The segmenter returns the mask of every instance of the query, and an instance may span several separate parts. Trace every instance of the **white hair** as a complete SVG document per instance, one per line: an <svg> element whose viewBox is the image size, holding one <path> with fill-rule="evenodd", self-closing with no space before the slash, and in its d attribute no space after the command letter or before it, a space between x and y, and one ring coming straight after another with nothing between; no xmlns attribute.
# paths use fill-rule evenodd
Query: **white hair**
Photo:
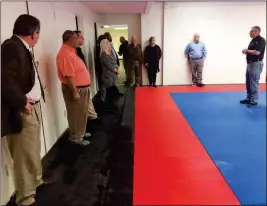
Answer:
<svg viewBox="0 0 267 206"><path fill-rule="evenodd" d="M111 47L111 43L106 39L103 39L100 43L100 55L104 53L107 53L108 52L108 48Z"/></svg>

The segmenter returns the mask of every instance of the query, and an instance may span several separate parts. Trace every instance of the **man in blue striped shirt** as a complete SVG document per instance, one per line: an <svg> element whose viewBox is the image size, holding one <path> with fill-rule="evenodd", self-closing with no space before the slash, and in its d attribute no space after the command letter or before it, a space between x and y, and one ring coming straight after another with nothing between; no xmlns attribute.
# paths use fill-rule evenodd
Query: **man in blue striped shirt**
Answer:
<svg viewBox="0 0 267 206"><path fill-rule="evenodd" d="M202 82L202 77L204 62L205 59L207 54L207 51L204 43L199 41L200 37L200 35L198 34L194 34L194 36L193 41L188 44L185 50L185 54L188 59L190 62L191 69L192 73L192 81L193 85L195 85L199 87L201 87L205 86Z"/></svg>

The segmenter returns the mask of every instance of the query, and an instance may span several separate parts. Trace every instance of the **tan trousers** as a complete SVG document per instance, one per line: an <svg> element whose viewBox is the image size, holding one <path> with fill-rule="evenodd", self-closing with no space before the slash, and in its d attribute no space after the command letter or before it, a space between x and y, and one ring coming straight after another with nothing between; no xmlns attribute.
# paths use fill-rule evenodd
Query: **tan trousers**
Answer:
<svg viewBox="0 0 267 206"><path fill-rule="evenodd" d="M78 88L79 96L80 94L80 99L78 100L74 100L72 92L70 88L66 85L62 84L62 90L67 112L67 117L69 126L69 130L70 134L69 139L74 142L79 143L83 141L83 138L86 132L86 127L88 115L88 107L90 99L90 92L89 87L83 88Z"/></svg>
<svg viewBox="0 0 267 206"><path fill-rule="evenodd" d="M97 118L98 116L96 112L95 111L95 110L91 97L89 101L88 112L88 118L89 120L93 120Z"/></svg>
<svg viewBox="0 0 267 206"><path fill-rule="evenodd" d="M138 61L134 61L133 63L129 63L127 67L127 76L129 83L133 83L133 77L135 77L135 84L140 84L140 72L141 74L140 70L141 70L140 66L140 62Z"/></svg>
<svg viewBox="0 0 267 206"><path fill-rule="evenodd" d="M22 114L23 126L23 130L19 133L6 136L8 145L13 162L14 175L14 179L16 191L16 199L17 205L30 205L35 201L36 187L42 184L42 171L41 158L40 154L41 148L40 134L41 112L40 105L39 103L32 106L32 115Z"/></svg>

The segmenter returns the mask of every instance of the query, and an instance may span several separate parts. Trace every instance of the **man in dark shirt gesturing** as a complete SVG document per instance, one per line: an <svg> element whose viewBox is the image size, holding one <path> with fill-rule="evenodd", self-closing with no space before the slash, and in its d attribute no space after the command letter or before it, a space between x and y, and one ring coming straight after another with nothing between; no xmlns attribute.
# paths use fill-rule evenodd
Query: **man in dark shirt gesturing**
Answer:
<svg viewBox="0 0 267 206"><path fill-rule="evenodd" d="M247 49L242 50L242 53L246 55L247 65L246 76L246 80L247 98L243 100L240 101L241 104L247 104L248 107L253 107L257 106L258 96L258 89L260 77L264 65L262 61L264 57L265 49L266 42L264 38L260 36L261 28L257 26L252 27L252 28L250 32L250 36L252 39Z"/></svg>

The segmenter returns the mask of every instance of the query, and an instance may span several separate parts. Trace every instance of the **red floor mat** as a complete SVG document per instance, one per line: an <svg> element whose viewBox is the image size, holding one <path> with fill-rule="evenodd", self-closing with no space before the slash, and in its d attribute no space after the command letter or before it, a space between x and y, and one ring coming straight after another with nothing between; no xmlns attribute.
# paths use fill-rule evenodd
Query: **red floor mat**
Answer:
<svg viewBox="0 0 267 206"><path fill-rule="evenodd" d="M244 86L238 85L227 85L223 86L207 86L204 88L193 87L189 86L173 87L145 88L139 88L136 90L135 117L135 142L134 177L134 190L133 205L183 205L187 204L194 205L240 205L238 200L205 150L170 96L168 92L200 92L223 91L244 91L244 98L246 94ZM266 84L260 86L262 90L266 90Z"/></svg>

